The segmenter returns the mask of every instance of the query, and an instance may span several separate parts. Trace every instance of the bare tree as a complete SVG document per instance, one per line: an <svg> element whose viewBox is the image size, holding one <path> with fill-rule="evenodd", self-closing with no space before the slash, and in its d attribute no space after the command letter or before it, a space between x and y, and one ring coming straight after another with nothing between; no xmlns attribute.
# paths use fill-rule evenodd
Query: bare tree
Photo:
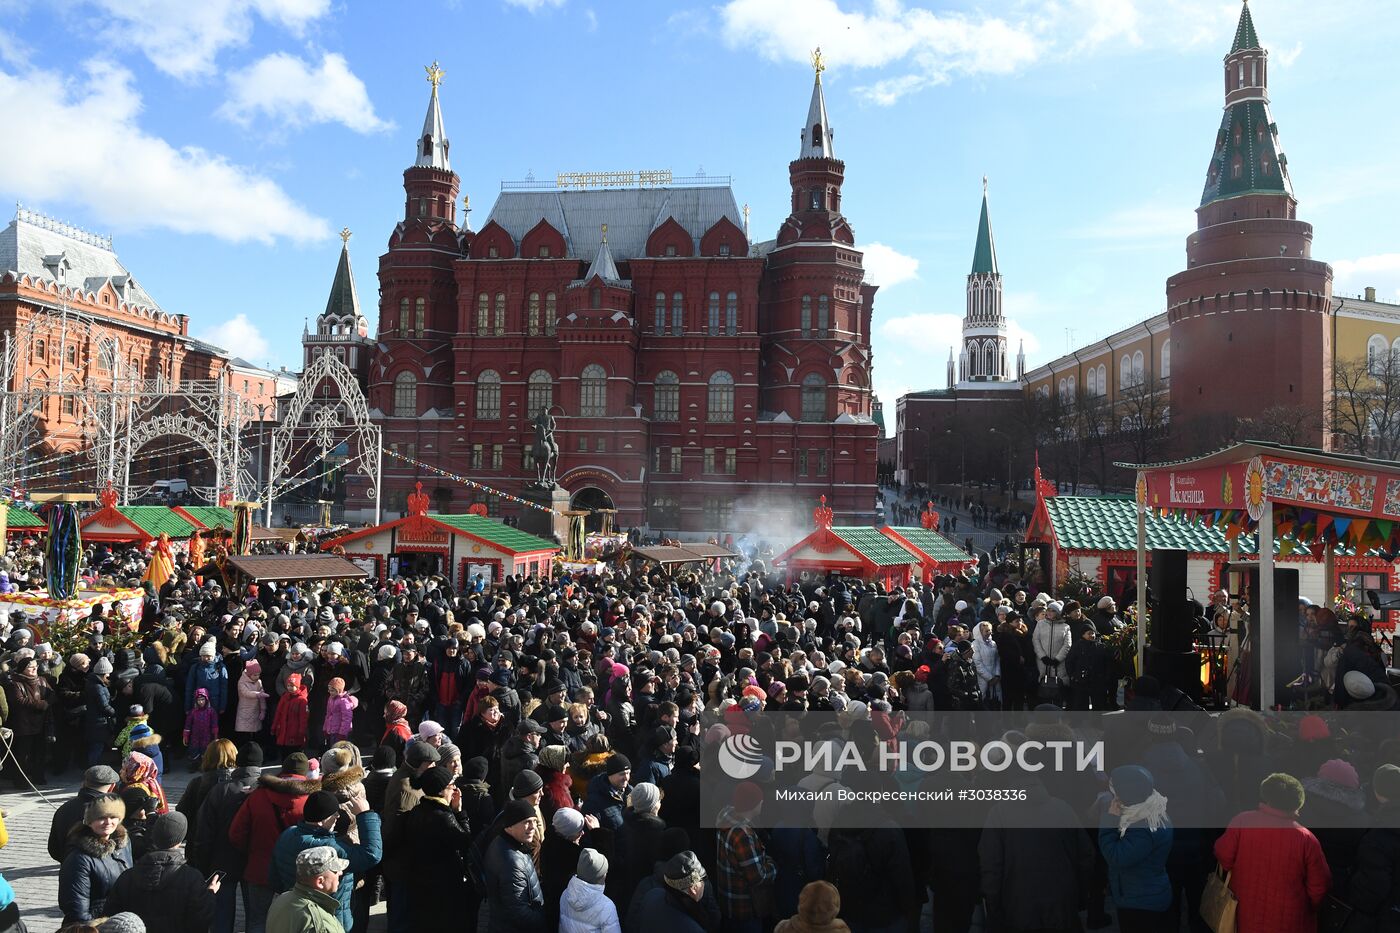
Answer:
<svg viewBox="0 0 1400 933"><path fill-rule="evenodd" d="M1255 417L1237 419L1235 437L1242 440L1258 440L1294 446L1305 446L1311 444L1322 428L1321 412L1302 405L1277 405L1264 409Z"/></svg>
<svg viewBox="0 0 1400 933"><path fill-rule="evenodd" d="M1351 452L1380 459L1393 460L1400 456L1400 358L1390 352L1371 360L1362 359L1335 363L1333 369L1332 430L1341 447Z"/></svg>
<svg viewBox="0 0 1400 933"><path fill-rule="evenodd" d="M1166 446L1169 417L1169 393L1165 382L1153 379L1142 379L1120 390L1114 410L1119 422L1117 426L1122 441L1131 454L1132 462L1140 464L1152 462L1159 457Z"/></svg>
<svg viewBox="0 0 1400 933"><path fill-rule="evenodd" d="M1101 491L1109 486L1108 465L1108 449L1114 426L1112 408L1106 396L1081 390L1074 406L1074 427L1079 439L1083 459L1095 461L1097 468L1093 480Z"/></svg>

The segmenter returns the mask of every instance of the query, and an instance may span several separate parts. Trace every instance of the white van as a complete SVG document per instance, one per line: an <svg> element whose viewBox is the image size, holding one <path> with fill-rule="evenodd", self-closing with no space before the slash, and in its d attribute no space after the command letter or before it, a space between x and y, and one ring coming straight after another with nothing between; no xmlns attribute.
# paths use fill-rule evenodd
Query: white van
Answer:
<svg viewBox="0 0 1400 933"><path fill-rule="evenodd" d="M185 499L189 494L189 485L186 479L167 479L155 481L152 488L152 495L166 501L175 501Z"/></svg>

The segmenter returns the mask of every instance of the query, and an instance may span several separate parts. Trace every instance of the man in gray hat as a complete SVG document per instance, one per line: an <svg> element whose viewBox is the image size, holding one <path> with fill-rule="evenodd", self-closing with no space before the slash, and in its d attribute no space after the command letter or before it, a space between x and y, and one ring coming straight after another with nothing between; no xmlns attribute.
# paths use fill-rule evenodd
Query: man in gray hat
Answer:
<svg viewBox="0 0 1400 933"><path fill-rule="evenodd" d="M69 830L80 822L87 804L92 800L112 793L120 778L114 769L105 765L97 765L87 769L84 773L83 783L77 796L61 805L53 816L47 844L48 853L55 862L62 862L67 852Z"/></svg>
<svg viewBox="0 0 1400 933"><path fill-rule="evenodd" d="M297 854L295 862L295 882L292 888L276 897L268 913L266 933L344 933L344 928L336 918L340 903L336 895L343 874L349 866L349 862L338 855L335 849L329 846L318 846L303 850Z"/></svg>

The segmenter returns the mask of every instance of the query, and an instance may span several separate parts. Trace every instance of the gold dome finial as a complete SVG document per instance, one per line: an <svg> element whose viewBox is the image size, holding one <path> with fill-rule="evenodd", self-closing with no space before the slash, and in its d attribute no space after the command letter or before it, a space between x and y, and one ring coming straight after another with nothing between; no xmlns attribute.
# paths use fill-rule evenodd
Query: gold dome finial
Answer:
<svg viewBox="0 0 1400 933"><path fill-rule="evenodd" d="M339 234L340 238L342 239L342 243L348 246L348 242L352 235L352 233L348 227L343 227Z"/></svg>
<svg viewBox="0 0 1400 933"><path fill-rule="evenodd" d="M439 63L436 59L431 65L424 67L427 74L427 79L434 89L438 87L445 76L445 71L440 67Z"/></svg>

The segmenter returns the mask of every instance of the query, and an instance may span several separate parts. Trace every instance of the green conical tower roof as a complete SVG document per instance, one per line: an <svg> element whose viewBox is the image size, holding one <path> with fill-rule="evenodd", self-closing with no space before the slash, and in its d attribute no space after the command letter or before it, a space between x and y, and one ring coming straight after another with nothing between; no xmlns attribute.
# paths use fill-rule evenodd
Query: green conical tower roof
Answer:
<svg viewBox="0 0 1400 933"><path fill-rule="evenodd" d="M349 231L345 230L341 233L343 244L337 268L323 317L343 318L347 316L360 317L360 307L351 268L348 250Z"/></svg>
<svg viewBox="0 0 1400 933"><path fill-rule="evenodd" d="M971 274L999 274L994 242L990 224L986 180L984 177L984 189L978 231Z"/></svg>
<svg viewBox="0 0 1400 933"><path fill-rule="evenodd" d="M1247 0L1245 0L1232 47L1230 51L1232 53L1248 49L1257 49L1262 48L1252 18Z"/></svg>

